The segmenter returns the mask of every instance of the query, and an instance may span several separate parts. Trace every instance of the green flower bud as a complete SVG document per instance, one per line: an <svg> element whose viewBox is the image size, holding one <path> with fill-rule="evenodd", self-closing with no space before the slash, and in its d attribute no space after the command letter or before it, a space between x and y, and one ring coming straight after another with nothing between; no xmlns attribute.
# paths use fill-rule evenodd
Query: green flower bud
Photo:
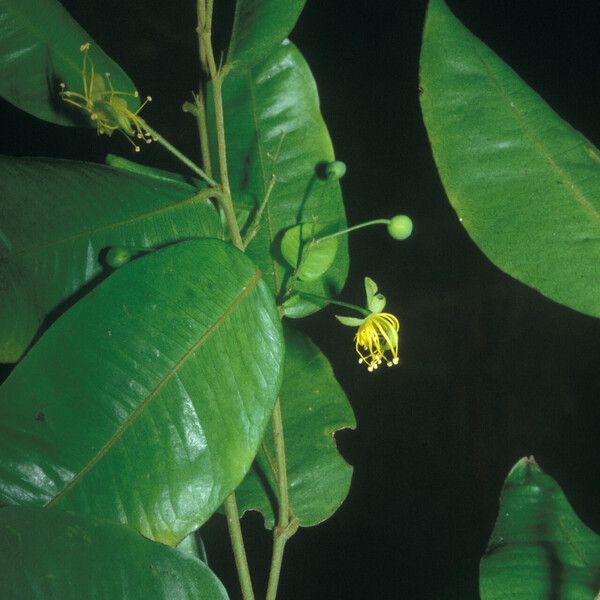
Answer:
<svg viewBox="0 0 600 600"><path fill-rule="evenodd" d="M331 162L326 165L325 170L325 176L327 180L339 180L345 175L346 171L346 166L344 162L336 160Z"/></svg>
<svg viewBox="0 0 600 600"><path fill-rule="evenodd" d="M106 261L109 266L116 269L120 267L129 262L132 257L132 253L126 248L120 246L116 246L109 249L106 255Z"/></svg>
<svg viewBox="0 0 600 600"><path fill-rule="evenodd" d="M407 215L395 215L390 221L387 227L389 235L396 240L405 240L411 235L413 228L413 222Z"/></svg>

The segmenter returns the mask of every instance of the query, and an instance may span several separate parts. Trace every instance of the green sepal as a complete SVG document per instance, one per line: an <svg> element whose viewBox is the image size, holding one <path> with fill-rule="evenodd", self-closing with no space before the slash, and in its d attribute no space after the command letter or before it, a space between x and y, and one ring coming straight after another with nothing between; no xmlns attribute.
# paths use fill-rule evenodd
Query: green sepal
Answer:
<svg viewBox="0 0 600 600"><path fill-rule="evenodd" d="M364 323L367 317L361 319L361 318L343 316L335 315L335 317L338 321L344 325L352 327L358 327Z"/></svg>
<svg viewBox="0 0 600 600"><path fill-rule="evenodd" d="M384 308L386 303L386 299L384 295L378 292L378 286L371 278L365 277L366 306L371 313L380 313Z"/></svg>

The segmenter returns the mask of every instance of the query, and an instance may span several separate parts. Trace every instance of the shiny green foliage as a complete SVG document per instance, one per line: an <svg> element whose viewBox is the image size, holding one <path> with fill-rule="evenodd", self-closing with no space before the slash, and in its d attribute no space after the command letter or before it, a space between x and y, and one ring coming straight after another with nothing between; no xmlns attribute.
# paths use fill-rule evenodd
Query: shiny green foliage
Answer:
<svg viewBox="0 0 600 600"><path fill-rule="evenodd" d="M243 0L237 0L233 25L227 57L227 64L236 70L250 67L264 59L286 38L292 30L307 0Z"/></svg>
<svg viewBox="0 0 600 600"><path fill-rule="evenodd" d="M321 242L317 241L320 233L325 228L315 223L306 223L290 228L284 233L281 243L281 253L290 266L294 267L296 275L301 281L312 281L321 278L333 264L337 250L337 237L327 239Z"/></svg>
<svg viewBox="0 0 600 600"><path fill-rule="evenodd" d="M196 237L218 237L221 231L219 217L212 204L191 185L167 179L165 175L136 174L105 166L71 161L0 157L0 203L2 218L0 225L0 362L13 362L20 358L45 319L78 292L95 284L110 272L102 254L109 246L159 247L180 240Z"/></svg>
<svg viewBox="0 0 600 600"><path fill-rule="evenodd" d="M322 234L331 233L345 228L346 224L339 182L321 179L318 174L322 165L333 160L333 150L327 129L321 116L315 83L308 66L294 45L286 41L263 62L252 69L229 74L223 85L223 93L230 181L239 221L243 226L255 214L264 198L273 176L277 178L262 217L261 227L246 251L265 274L265 279L277 294L284 294L288 288L293 270L279 251L282 236L288 228L315 220L320 225L327 225ZM324 277L314 281L296 283L297 290L328 296L340 290L344 283L348 267L347 241L340 237L335 261ZM294 317L304 316L321 308L317 301L298 298L286 315Z"/></svg>
<svg viewBox="0 0 600 600"><path fill-rule="evenodd" d="M502 61L455 18L442 0L431 0L426 20L421 58L421 106L438 169L449 198L463 225L485 254L500 268L554 300L584 313L600 317L600 153L588 140L566 123Z"/></svg>
<svg viewBox="0 0 600 600"><path fill-rule="evenodd" d="M532 458L524 458L515 465L504 482L500 503L498 518L480 565L480 591L482 600L591 600L600 590L600 537L583 524L574 512L558 484L541 470Z"/></svg>
<svg viewBox="0 0 600 600"><path fill-rule="evenodd" d="M98 73L110 73L115 89L131 93L135 93L135 86L119 66L113 62L69 14L57 0L0 0L0 95L16 106L41 119L63 125L95 126L92 122L66 106L59 97L60 83L65 83L68 90L82 92L82 54L79 46L91 41L89 56ZM132 97L127 100L130 109L134 110L140 105L139 98Z"/></svg>
<svg viewBox="0 0 600 600"><path fill-rule="evenodd" d="M2 584L2 597L23 600L36 598L70 600L92 599L97 600L172 600L179 598L190 600L227 600L227 593L216 577L200 560L187 556L176 550L148 540L127 527L73 512L26 507L7 507L0 510L0 580Z"/></svg>
<svg viewBox="0 0 600 600"><path fill-rule="evenodd" d="M285 331L286 351L283 380L280 395L286 451L291 512L298 518L300 526L313 526L330 517L342 503L348 494L352 473L352 469L337 452L334 436L335 432L345 428L354 428L356 424L352 409L343 390L337 382L328 361L316 346L304 335L286 327ZM277 494L274 466L275 462L272 437L269 433L264 440L255 465L236 492L240 510L258 510L263 514L267 527L273 527L275 520L273 501Z"/></svg>
<svg viewBox="0 0 600 600"><path fill-rule="evenodd" d="M0 504L45 505L71 509L127 523L152 539L173 545L205 521L241 481L249 469L270 418L280 383L284 347L279 316L272 295L253 263L240 252L222 241L205 239L183 242L144 256L120 268L55 322L0 387Z"/></svg>

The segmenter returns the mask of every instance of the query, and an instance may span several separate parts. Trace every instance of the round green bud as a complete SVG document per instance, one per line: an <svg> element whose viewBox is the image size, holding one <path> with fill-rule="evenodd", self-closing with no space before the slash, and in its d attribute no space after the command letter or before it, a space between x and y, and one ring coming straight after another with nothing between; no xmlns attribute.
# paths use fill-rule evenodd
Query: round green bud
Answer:
<svg viewBox="0 0 600 600"><path fill-rule="evenodd" d="M328 163L325 168L325 175L327 180L339 180L345 175L346 171L346 166L344 162L336 160Z"/></svg>
<svg viewBox="0 0 600 600"><path fill-rule="evenodd" d="M411 235L413 228L413 222L407 215L395 215L390 221L387 227L389 235L396 240L405 240Z"/></svg>
<svg viewBox="0 0 600 600"><path fill-rule="evenodd" d="M120 267L129 262L132 257L132 253L126 247L116 246L109 249L106 255L106 261L109 266L116 269Z"/></svg>

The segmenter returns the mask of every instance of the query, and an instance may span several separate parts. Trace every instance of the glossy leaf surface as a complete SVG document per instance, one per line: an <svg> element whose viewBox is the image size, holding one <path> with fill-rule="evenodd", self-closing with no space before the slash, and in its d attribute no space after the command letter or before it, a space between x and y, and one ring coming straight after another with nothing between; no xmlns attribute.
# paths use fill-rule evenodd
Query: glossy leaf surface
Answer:
<svg viewBox="0 0 600 600"><path fill-rule="evenodd" d="M223 241L206 239L182 242L136 260L117 270L53 324L15 369L0 389L0 504L44 505L80 511L126 523L153 539L173 545L204 522L243 479L253 460L271 414L280 383L284 350L279 316L271 294L252 261Z"/></svg>
<svg viewBox="0 0 600 600"><path fill-rule="evenodd" d="M339 507L347 496L352 476L352 467L346 463L337 450L334 437L335 432L347 428L354 428L356 424L352 409L344 392L336 380L328 360L309 338L289 328L285 328L286 354L280 398L285 439L290 505L301 526L313 526L330 517ZM254 466L235 493L241 510L260 510L268 527L273 527L275 520L273 500L278 495L274 471L275 464L272 433L268 430Z"/></svg>
<svg viewBox="0 0 600 600"><path fill-rule="evenodd" d="M146 539L127 527L73 512L26 507L7 507L0 510L0 577L3 597L16 599L43 598L111 600L131 600L143 598L147 600L172 600L178 598L189 600L226 600L228 596L223 586L212 572L203 563L176 550Z"/></svg>
<svg viewBox="0 0 600 600"><path fill-rule="evenodd" d="M298 278L303 281L312 281L322 277L334 262L337 251L337 238L333 237L320 242L316 241L322 228L309 223L290 228L284 233L281 244L281 252L289 265L295 268Z"/></svg>
<svg viewBox="0 0 600 600"><path fill-rule="evenodd" d="M224 84L223 94L231 186L240 225L247 227L248 221L257 211L268 189L273 174L276 179L257 234L246 250L265 274L265 279L276 293L285 292L293 270L283 257L280 250L281 239L287 229L302 223L316 223L321 226L323 235L343 229L346 225L339 182L322 178L320 173L322 165L333 160L333 151L328 132L321 115L315 83L309 68L298 50L289 42L284 42L269 58L252 69L229 74ZM346 278L348 267L347 241L340 237L335 262L324 277L316 281L297 283L296 289L328 297L340 290ZM300 318L322 307L317 302L299 298L287 315Z"/></svg>
<svg viewBox="0 0 600 600"><path fill-rule="evenodd" d="M227 59L228 65L235 69L250 67L264 59L289 35L296 23L298 18L304 7L306 0L241 0L237 0Z"/></svg>
<svg viewBox="0 0 600 600"><path fill-rule="evenodd" d="M499 515L480 566L480 591L482 600L539 600L543 599L580 600L595 598L600 589L600 538L580 521L557 483L540 469L533 459L524 458L515 465L505 481L500 500Z"/></svg>
<svg viewBox="0 0 600 600"><path fill-rule="evenodd" d="M103 264L102 254L111 246L151 248L194 237L217 237L220 233L220 222L216 211L208 200L197 196L198 190L190 185L168 179L162 175L139 175L104 166L73 161L0 157L0 207L2 218L0 225L0 362L14 362L21 356L46 318L79 291L97 283L110 272Z"/></svg>
<svg viewBox="0 0 600 600"><path fill-rule="evenodd" d="M556 301L587 314L600 316L600 152L582 135L565 122L503 62L455 18L442 0L431 0L426 21L421 58L421 107L439 172L450 201L473 240L498 267Z"/></svg>
<svg viewBox="0 0 600 600"><path fill-rule="evenodd" d="M89 56L98 73L110 73L115 89L131 93L135 93L135 86L119 66L109 57L102 50L69 14L57 0L0 0L0 95L19 108L41 119L62 125L95 126L91 121L66 105L59 96L60 83L65 83L67 89L76 92L83 92L82 71L83 56L79 46L91 41ZM139 98L128 98L129 109L135 109L140 105Z"/></svg>

